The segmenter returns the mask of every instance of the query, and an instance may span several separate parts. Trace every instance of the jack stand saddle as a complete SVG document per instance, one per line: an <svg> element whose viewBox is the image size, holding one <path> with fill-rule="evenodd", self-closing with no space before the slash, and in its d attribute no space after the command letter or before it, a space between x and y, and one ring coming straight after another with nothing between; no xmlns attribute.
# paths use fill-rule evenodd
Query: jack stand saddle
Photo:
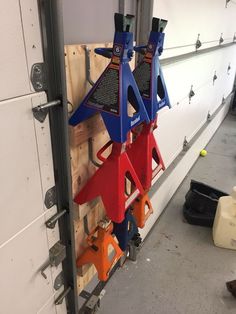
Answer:
<svg viewBox="0 0 236 314"><path fill-rule="evenodd" d="M102 165L89 180L74 199L75 202L80 205L89 201L99 196L101 196L105 209L107 215L113 222L120 223L124 220L126 211L139 195L145 193L126 151L126 143L113 143L110 141L97 153L100 160L104 161ZM100 154L112 143L112 151L106 160ZM131 182L132 188L130 194L127 193L126 188L126 179Z"/></svg>
<svg viewBox="0 0 236 314"><path fill-rule="evenodd" d="M87 239L88 246L82 254L77 260L77 267L80 267L86 264L94 264L95 267L98 273L98 279L105 282L109 278L109 274L113 267L121 257L122 257L123 253L119 247L119 246L112 235L113 226L112 222L106 223L101 223L97 226L93 232L91 232ZM112 247L113 251L109 252L110 247ZM110 252L111 256L108 256Z"/></svg>

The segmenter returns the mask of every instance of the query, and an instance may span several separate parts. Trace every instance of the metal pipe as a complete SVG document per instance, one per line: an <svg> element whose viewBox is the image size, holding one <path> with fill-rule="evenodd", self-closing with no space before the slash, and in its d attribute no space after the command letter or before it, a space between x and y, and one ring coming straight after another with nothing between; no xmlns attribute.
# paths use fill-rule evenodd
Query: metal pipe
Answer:
<svg viewBox="0 0 236 314"><path fill-rule="evenodd" d="M34 110L38 111L42 111L49 108L56 106L61 104L61 100L55 100L53 101L52 101L45 103L34 108Z"/></svg>

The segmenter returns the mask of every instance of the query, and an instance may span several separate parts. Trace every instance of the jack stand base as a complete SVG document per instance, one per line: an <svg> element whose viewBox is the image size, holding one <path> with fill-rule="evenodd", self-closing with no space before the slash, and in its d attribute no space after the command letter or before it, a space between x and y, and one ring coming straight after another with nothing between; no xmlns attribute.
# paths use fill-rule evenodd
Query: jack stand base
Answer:
<svg viewBox="0 0 236 314"><path fill-rule="evenodd" d="M110 222L107 226L97 226L93 232L88 236L87 241L88 245L89 245L77 260L77 267L80 267L86 264L94 264L95 267L98 273L98 278L102 281L106 281L109 277L109 275L113 267L117 262L123 254L123 253L116 242L111 233L112 233L113 226ZM113 249L113 252L110 252L112 255L111 259L108 252L110 245Z"/></svg>
<svg viewBox="0 0 236 314"><path fill-rule="evenodd" d="M137 255L140 250L142 241L142 238L141 238L139 233L138 233L132 238L133 239L129 241L128 246L128 254L127 258L132 261L136 261L137 259Z"/></svg>

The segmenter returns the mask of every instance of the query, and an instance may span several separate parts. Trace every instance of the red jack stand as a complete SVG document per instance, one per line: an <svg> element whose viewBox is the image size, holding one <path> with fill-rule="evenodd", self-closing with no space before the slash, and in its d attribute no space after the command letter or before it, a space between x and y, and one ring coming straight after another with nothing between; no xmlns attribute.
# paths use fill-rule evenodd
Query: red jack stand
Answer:
<svg viewBox="0 0 236 314"><path fill-rule="evenodd" d="M109 274L113 267L121 257L123 253L119 247L119 246L111 234L113 229L113 225L110 221L109 223L105 222L105 223L98 225L92 233L88 236L87 240L88 246L82 254L77 260L77 267L80 267L86 264L94 264L98 273L98 279L101 281L105 281L109 278ZM113 251L109 252L110 245L111 247L112 245ZM110 259L109 253L113 255ZM94 235L97 233L97 236Z"/></svg>
<svg viewBox="0 0 236 314"><path fill-rule="evenodd" d="M165 170L164 162L163 161L157 144L154 136L153 131L156 127L156 119L148 124L144 124L141 132L133 143L129 145L129 150L128 148L127 153L134 168L142 184L144 191L149 190L151 186L152 180L161 170ZM154 159L156 166L153 170L152 164Z"/></svg>
<svg viewBox="0 0 236 314"><path fill-rule="evenodd" d="M145 194L137 198L133 204L132 207L133 208L132 213L136 221L137 227L142 228L144 227L146 222L149 217L153 212L153 208L148 195L148 192L145 193ZM146 212L146 208L148 209Z"/></svg>
<svg viewBox="0 0 236 314"><path fill-rule="evenodd" d="M81 204L85 203L99 196L101 196L107 215L111 220L117 223L121 223L124 219L126 210L134 201L138 196L144 192L142 186L131 162L126 152L126 144L113 142L112 151L108 158L106 159L101 156L98 157L105 162L102 165L84 186L74 200L76 203ZM132 188L130 194L126 192L126 178L131 182ZM100 151L100 155L112 142L108 142Z"/></svg>

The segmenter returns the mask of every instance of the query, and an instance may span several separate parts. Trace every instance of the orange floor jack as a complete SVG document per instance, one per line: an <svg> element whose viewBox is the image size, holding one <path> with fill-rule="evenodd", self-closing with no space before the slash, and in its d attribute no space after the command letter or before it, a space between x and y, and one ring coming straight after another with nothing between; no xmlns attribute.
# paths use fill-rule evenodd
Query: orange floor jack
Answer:
<svg viewBox="0 0 236 314"><path fill-rule="evenodd" d="M149 217L153 212L153 208L148 195L148 192L145 193L145 194L138 197L135 201L132 206L132 213L136 221L137 227L142 228L144 227L146 222Z"/></svg>
<svg viewBox="0 0 236 314"><path fill-rule="evenodd" d="M113 224L109 221L103 221L87 236L87 242L88 246L77 260L77 267L80 267L86 264L94 264L95 267L98 273L98 279L101 281L106 281L109 277L110 272L115 264L116 264L123 255L123 253L119 246L112 235L113 228ZM111 246L111 252L109 252Z"/></svg>

